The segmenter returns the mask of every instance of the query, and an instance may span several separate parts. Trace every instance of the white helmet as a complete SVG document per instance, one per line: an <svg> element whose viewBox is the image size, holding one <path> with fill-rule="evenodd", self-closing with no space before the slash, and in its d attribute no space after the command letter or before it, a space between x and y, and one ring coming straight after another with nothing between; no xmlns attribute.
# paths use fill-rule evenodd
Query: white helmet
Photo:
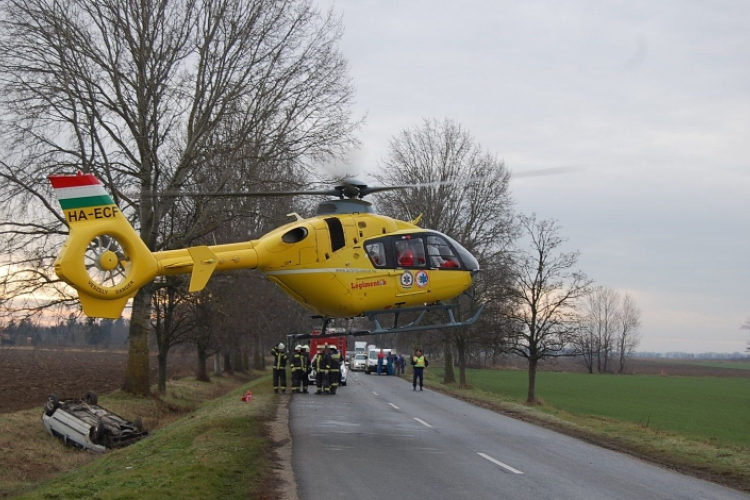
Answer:
<svg viewBox="0 0 750 500"><path fill-rule="evenodd" d="M283 350L285 349L285 345L283 343L279 343L277 347L279 350Z"/></svg>
<svg viewBox="0 0 750 500"><path fill-rule="evenodd" d="M302 348L302 346L300 345L296 345L295 348L295 350L301 350Z"/></svg>

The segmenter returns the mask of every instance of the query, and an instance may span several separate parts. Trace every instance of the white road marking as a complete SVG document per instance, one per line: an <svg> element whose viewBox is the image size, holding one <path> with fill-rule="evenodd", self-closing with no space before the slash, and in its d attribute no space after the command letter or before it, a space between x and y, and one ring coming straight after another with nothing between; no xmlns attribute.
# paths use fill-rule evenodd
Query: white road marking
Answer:
<svg viewBox="0 0 750 500"><path fill-rule="evenodd" d="M399 407L392 403L387 403L395 409L397 410L401 409Z"/></svg>
<svg viewBox="0 0 750 500"><path fill-rule="evenodd" d="M508 465L503 463L484 453L478 452L478 455L495 464L515 474L524 474L523 472Z"/></svg>
<svg viewBox="0 0 750 500"><path fill-rule="evenodd" d="M373 393L376 397L380 395L376 392L374 390L372 393Z"/></svg>
<svg viewBox="0 0 750 500"><path fill-rule="evenodd" d="M420 423L429 428L432 428L432 426L426 422L416 417L414 417L414 420L418 421Z"/></svg>

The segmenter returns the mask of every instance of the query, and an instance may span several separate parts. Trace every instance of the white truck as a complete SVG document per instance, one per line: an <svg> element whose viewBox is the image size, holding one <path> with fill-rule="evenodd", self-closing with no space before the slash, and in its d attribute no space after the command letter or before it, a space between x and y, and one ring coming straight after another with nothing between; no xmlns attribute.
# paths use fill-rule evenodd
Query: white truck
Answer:
<svg viewBox="0 0 750 500"><path fill-rule="evenodd" d="M382 349L384 355L382 373L387 373L387 358L388 354L392 351L392 349L380 348L379 348L372 345L368 346L367 359L365 367L365 373L369 375L371 373L377 373L378 355Z"/></svg>
<svg viewBox="0 0 750 500"><path fill-rule="evenodd" d="M367 352L367 342L362 342L358 341L354 342L354 352L358 354L366 354Z"/></svg>

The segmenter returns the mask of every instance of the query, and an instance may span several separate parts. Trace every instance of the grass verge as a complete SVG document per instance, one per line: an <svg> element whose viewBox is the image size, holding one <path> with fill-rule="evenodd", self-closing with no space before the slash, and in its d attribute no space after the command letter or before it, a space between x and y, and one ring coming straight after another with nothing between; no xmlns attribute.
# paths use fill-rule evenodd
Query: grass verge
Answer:
<svg viewBox="0 0 750 500"><path fill-rule="evenodd" d="M147 429L159 428L147 438L128 447L108 452L103 456L72 450L47 434L39 421L40 409L0 416L0 428L34 425L27 430L35 437L24 463L18 463L9 473L4 466L0 477L0 497L10 497L22 492L22 499L144 499L220 498L227 500L238 498L274 498L273 457L267 437L267 425L274 418L276 405L269 376L252 381L218 378L208 385L188 379L170 383L167 397L162 400L131 397L119 392L99 399L101 405L127 418L141 415ZM248 403L239 400L247 389L253 392L253 401ZM24 476L24 468L36 473Z"/></svg>
<svg viewBox="0 0 750 500"><path fill-rule="evenodd" d="M442 385L442 368L430 368L426 375L431 387L452 396L512 417L546 427L612 449L626 453L698 477L744 491L750 492L750 449L744 446L721 443L628 421L610 416L593 415L564 410L547 401L535 406L525 404L524 397L510 396L497 390L485 390L476 386L465 389L458 388L456 384Z"/></svg>

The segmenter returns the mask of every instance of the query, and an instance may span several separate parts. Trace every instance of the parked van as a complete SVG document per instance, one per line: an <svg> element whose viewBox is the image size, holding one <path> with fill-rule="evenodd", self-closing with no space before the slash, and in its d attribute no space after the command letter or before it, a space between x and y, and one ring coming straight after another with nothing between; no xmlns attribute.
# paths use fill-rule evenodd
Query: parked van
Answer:
<svg viewBox="0 0 750 500"><path fill-rule="evenodd" d="M368 374L373 373L377 373L378 355L381 349L370 345L370 349L368 351L368 355L365 368L365 373ZM385 356L387 357L392 350L383 348L382 350ZM385 371L386 365L386 359L383 359L383 368Z"/></svg>

